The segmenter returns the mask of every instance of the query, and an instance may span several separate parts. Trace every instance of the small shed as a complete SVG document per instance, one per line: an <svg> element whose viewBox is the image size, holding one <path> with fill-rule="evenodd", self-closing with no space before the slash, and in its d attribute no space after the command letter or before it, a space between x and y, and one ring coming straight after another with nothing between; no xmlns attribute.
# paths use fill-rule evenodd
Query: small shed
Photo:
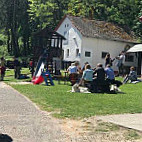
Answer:
<svg viewBox="0 0 142 142"><path fill-rule="evenodd" d="M33 50L34 60L37 61L41 54L46 50L47 50L48 57L47 60L48 63L47 64L53 65L53 61L55 57L55 59L60 58L62 61L62 44L63 40L65 40L64 36L63 36L57 32L48 27L45 28L33 34ZM56 67L56 59L55 61L55 69Z"/></svg>

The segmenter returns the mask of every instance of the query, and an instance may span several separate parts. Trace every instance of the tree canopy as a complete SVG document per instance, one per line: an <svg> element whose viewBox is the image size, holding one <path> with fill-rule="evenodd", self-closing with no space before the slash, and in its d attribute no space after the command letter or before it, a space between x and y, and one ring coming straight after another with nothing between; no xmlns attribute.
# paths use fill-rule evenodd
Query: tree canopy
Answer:
<svg viewBox="0 0 142 142"><path fill-rule="evenodd" d="M37 31L49 25L53 30L65 14L72 14L70 15L85 17L89 19L96 19L111 22L117 24L123 28L128 32L134 32L138 39L142 41L142 24L139 19L142 14L142 1L140 0L83 0L29 0L1 0L0 7L0 34L4 34L6 38L0 39L4 41L1 43L6 45L8 53L12 55L19 56L23 55L27 56L30 52L32 48L32 33Z"/></svg>

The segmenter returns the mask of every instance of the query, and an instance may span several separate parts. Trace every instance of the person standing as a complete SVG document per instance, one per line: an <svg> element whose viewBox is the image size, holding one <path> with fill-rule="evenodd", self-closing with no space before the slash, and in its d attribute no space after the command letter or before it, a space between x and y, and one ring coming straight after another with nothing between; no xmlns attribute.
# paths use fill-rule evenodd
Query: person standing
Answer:
<svg viewBox="0 0 142 142"><path fill-rule="evenodd" d="M15 78L18 79L20 78L20 68L21 70L20 61L18 60L19 59L14 57L14 68Z"/></svg>
<svg viewBox="0 0 142 142"><path fill-rule="evenodd" d="M120 55L115 58L119 60L118 61L117 66L119 71L118 72L118 77L121 73L123 77L124 75L124 68L125 56L125 52L123 50Z"/></svg>
<svg viewBox="0 0 142 142"><path fill-rule="evenodd" d="M1 57L1 69L0 67L1 75L1 81L3 81L5 74L6 67L6 63L4 57Z"/></svg>
<svg viewBox="0 0 142 142"><path fill-rule="evenodd" d="M105 62L105 68L108 64L112 66L112 62L116 59L111 59L109 52L107 55L106 53Z"/></svg>

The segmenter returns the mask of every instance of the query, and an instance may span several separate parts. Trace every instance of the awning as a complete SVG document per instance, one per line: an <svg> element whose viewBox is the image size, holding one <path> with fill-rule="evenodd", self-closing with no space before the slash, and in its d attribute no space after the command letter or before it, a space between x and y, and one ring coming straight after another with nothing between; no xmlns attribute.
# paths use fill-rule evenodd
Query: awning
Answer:
<svg viewBox="0 0 142 142"><path fill-rule="evenodd" d="M131 52L142 52L142 44L137 44L132 47L127 51L128 53Z"/></svg>

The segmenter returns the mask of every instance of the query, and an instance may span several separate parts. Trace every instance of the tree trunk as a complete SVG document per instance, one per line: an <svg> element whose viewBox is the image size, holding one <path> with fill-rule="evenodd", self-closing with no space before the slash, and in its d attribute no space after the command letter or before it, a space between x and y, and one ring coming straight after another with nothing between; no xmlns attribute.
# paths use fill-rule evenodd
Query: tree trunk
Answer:
<svg viewBox="0 0 142 142"><path fill-rule="evenodd" d="M7 48L9 54L11 52L10 43L10 34L9 30L6 30L7 36Z"/></svg>
<svg viewBox="0 0 142 142"><path fill-rule="evenodd" d="M16 4L16 0L13 0L13 18L12 23L11 34L12 38L11 36L13 49L14 56L18 57L19 55L19 47L18 43L17 28L17 24L16 11L17 9Z"/></svg>

